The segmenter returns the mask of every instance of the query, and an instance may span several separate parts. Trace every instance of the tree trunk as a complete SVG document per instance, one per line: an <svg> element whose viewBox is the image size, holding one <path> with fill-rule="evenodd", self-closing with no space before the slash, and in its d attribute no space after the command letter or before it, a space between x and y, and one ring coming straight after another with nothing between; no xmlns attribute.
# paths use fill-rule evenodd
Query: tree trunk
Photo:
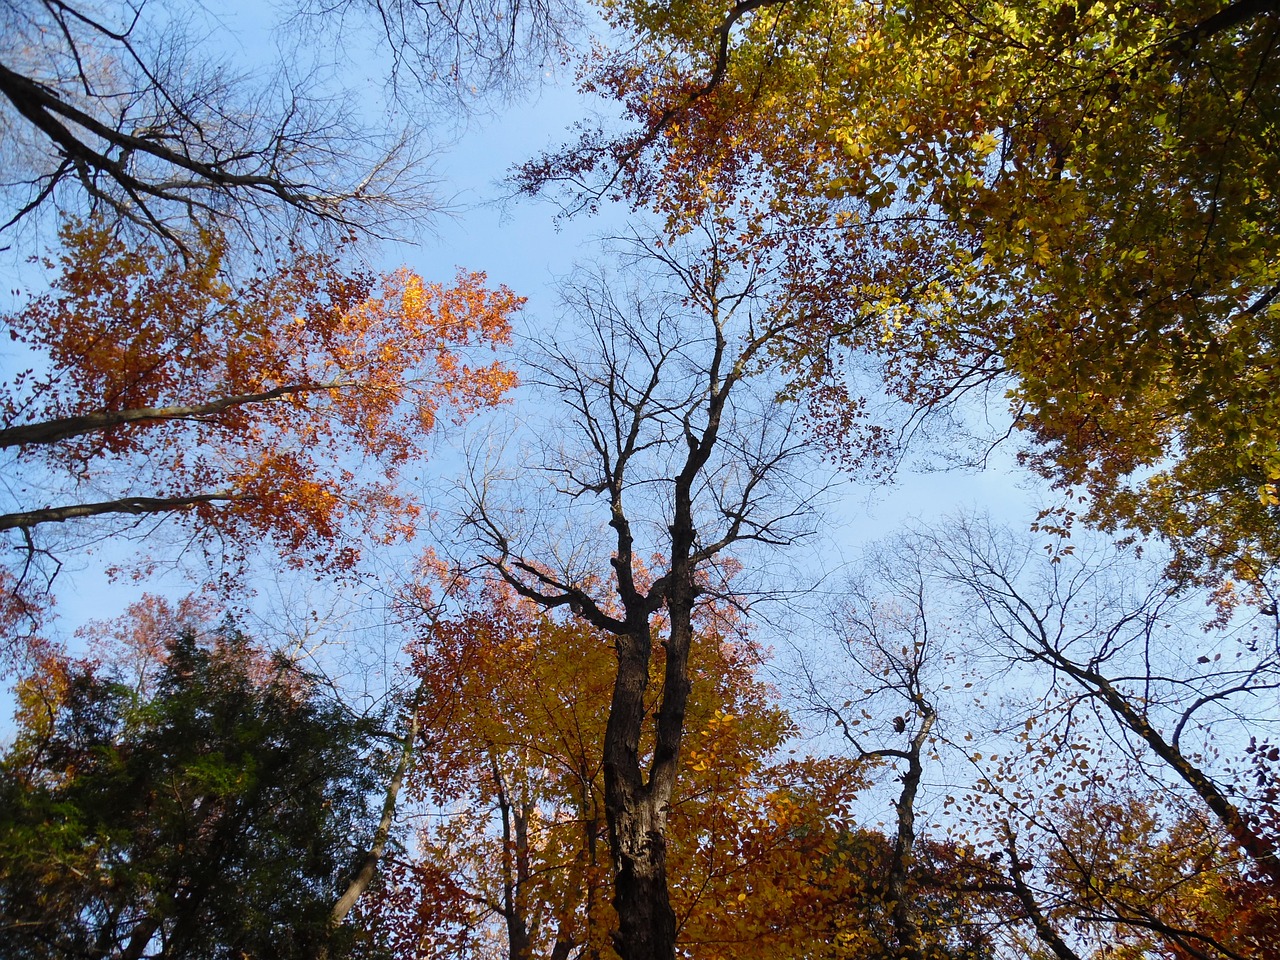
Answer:
<svg viewBox="0 0 1280 960"><path fill-rule="evenodd" d="M413 760L414 750L420 727L419 709L422 692L420 688L412 702L409 717L409 728L402 743L400 756L384 797L380 820L369 849L362 856L355 874L332 908L329 920L330 933L337 930L372 883L389 839L400 791ZM317 956L321 960L327 957L327 944L321 946Z"/></svg>
<svg viewBox="0 0 1280 960"><path fill-rule="evenodd" d="M904 960L922 960L923 955L920 942L920 930L908 885L916 837L914 804L922 776L921 754L936 716L932 707L918 704L921 717L920 729L912 736L910 747L906 752L907 768L903 775L901 793L895 805L897 814L897 830L887 885L887 898L890 904L898 942L897 955Z"/></svg>
<svg viewBox="0 0 1280 960"><path fill-rule="evenodd" d="M614 936L615 948L623 960L672 960L675 952L675 916L669 902L666 873L665 842L666 814L669 797L654 796L652 778L647 786L640 766L639 745L645 713L644 698L647 687L651 646L649 617L632 615L628 631L617 639L619 663L605 735L604 764L606 811L615 876L613 901L620 925Z"/></svg>
<svg viewBox="0 0 1280 960"><path fill-rule="evenodd" d="M672 960L675 955L676 920L669 899L666 874L665 811L659 812L647 797L636 801L615 815L615 881L614 904L620 926L615 934L615 948L623 960Z"/></svg>
<svg viewBox="0 0 1280 960"><path fill-rule="evenodd" d="M682 570L673 570L673 580L685 589L673 588L667 605L672 623L667 645L663 691L657 718L654 752L647 782L640 765L639 745L645 714L644 697L647 687L652 644L648 615L632 615L627 632L618 638L619 665L606 732L604 766L606 809L615 874L614 904L619 926L614 938L615 948L623 960L675 960L676 919L669 900L666 866L667 819L674 787L688 694L687 663L691 638L692 590Z"/></svg>

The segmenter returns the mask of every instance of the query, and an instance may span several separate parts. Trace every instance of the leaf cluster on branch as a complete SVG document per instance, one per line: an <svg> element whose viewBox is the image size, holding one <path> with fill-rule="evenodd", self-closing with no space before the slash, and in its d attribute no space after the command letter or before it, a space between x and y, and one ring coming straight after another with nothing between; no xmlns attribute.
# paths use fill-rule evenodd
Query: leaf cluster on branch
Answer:
<svg viewBox="0 0 1280 960"><path fill-rule="evenodd" d="M464 356L467 347L503 344L521 300L505 288L486 289L483 275L460 273L452 285L429 284L405 269L383 277L344 270L335 255L299 253L238 283L223 275L220 242L209 237L199 261L176 259L155 245L130 246L100 224L68 224L54 288L3 319L10 340L29 349L36 363L0 388L0 447L8 452L15 477L0 522L28 575L50 525L102 518L174 516L198 536L217 536L219 554L230 561L265 543L276 547L288 564L341 573L356 561L363 536L383 544L411 536L420 507L395 484L402 470L421 460L438 415L446 410L455 420L500 401L515 375L497 362L474 366Z"/></svg>

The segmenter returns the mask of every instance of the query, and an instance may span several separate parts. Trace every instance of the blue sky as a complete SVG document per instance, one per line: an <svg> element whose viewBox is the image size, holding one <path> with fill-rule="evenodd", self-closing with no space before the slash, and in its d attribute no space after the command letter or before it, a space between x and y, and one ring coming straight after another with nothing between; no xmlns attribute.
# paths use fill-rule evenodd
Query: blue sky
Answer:
<svg viewBox="0 0 1280 960"><path fill-rule="evenodd" d="M477 112L463 123L440 124L440 149L433 161L438 197L450 212L432 217L413 242L384 242L373 254L380 268L405 264L430 280L448 280L457 268L486 271L491 282L504 284L529 299L520 326L521 342L536 341L540 332L559 326L553 286L577 261L593 259L601 248L595 238L621 231L627 224L627 212L613 209L596 216L561 220L550 202L510 197L511 189L504 179L514 165L558 144L573 122L599 106L574 92L569 68L557 76L548 74L538 95L493 113ZM1030 481L1005 452L999 453L986 471L920 472L905 468L892 486L844 486L834 504L817 561L838 565L839 558L856 552L862 543L888 534L908 518L937 517L957 509L988 510L1010 523L1027 524L1033 514L1038 493L1024 489ZM187 584L179 577L168 577L157 583L108 582L102 569L118 552L108 544L91 559L68 557L59 588L59 609L63 629L119 612L144 589L183 593ZM263 29L270 9L261 4L243 4L219 15L227 33L211 35L210 44L222 44L229 57L249 64L278 56L276 43ZM371 115L381 110L380 62L374 54L352 48L346 54L361 67L348 65L349 82L367 98ZM442 449L431 463L441 479L460 466L457 457ZM7 287L35 282L31 273L24 270ZM12 365L19 359L8 353L3 362ZM528 401L518 394L514 409Z"/></svg>

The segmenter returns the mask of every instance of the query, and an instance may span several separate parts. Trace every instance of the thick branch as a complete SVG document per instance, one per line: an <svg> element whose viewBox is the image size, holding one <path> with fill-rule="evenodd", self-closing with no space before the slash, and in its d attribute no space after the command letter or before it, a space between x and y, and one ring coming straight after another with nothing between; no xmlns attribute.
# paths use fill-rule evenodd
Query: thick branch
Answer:
<svg viewBox="0 0 1280 960"><path fill-rule="evenodd" d="M1059 960L1082 960L1066 943L1052 926L1041 910L1032 892L1025 882L1017 848L1011 832L1006 826L1006 835L1007 853L1010 858L1010 875L1013 882L1014 893L1018 898L1039 939L1048 947Z"/></svg>
<svg viewBox="0 0 1280 960"><path fill-rule="evenodd" d="M315 170L322 159L340 159L340 151L318 139L326 135L320 130L294 131L286 125L297 117L298 103L286 105L280 127L262 134L259 142L237 149L210 135L192 114L142 61L123 38L92 23L103 36L122 43L144 75L135 81L176 113L167 126L163 117L150 127L132 131L117 127L114 117L101 117L55 88L0 63L0 98L9 102L16 113L47 139L60 159L55 170L37 177L43 183L37 196L0 227L10 226L50 195L60 181L75 176L92 199L110 204L115 213L163 236L185 250L182 240L167 227L157 204L178 204L188 215L217 214L216 196L245 199L265 210L279 203L322 221L367 230L369 223L360 223L349 206L393 202L393 197L378 193L373 181L380 179L404 144L395 147L356 183L341 187L297 179L288 170ZM138 160L146 157L168 169L152 175L139 173ZM316 163L298 164L299 154L309 151ZM110 101L112 93L90 93L97 102ZM213 103L214 113L234 106ZM244 117L233 117L238 126L247 127Z"/></svg>
<svg viewBox="0 0 1280 960"><path fill-rule="evenodd" d="M103 123L91 115L67 103L43 85L0 64L0 90L23 116L55 142L67 157L78 160L107 175L129 190L158 197L168 197L167 184L154 184L138 179L127 172L124 165L89 147L72 133L57 117L69 121L122 150L144 153L195 175L212 186L243 187L274 194L285 201L314 211L325 206L321 197L303 192L303 185L272 176L230 173L219 164L206 163L167 147L157 140L129 134Z"/></svg>
<svg viewBox="0 0 1280 960"><path fill-rule="evenodd" d="M1049 662L1061 669L1096 696L1191 788L1218 818L1235 842L1248 853L1255 864L1275 883L1280 883L1280 853L1272 842L1252 828L1245 816L1204 772L1190 761L1175 745L1168 742L1107 678L1072 661L1055 650L1049 649L1047 653Z"/></svg>
<svg viewBox="0 0 1280 960"><path fill-rule="evenodd" d="M240 499L238 495L230 493L215 493L172 498L132 497L97 503L52 507L0 515L0 530L27 529L44 523L61 522L76 518L114 514L142 515L183 510L205 503L230 502Z"/></svg>
<svg viewBox="0 0 1280 960"><path fill-rule="evenodd" d="M347 382L334 381L329 383L312 383L283 386L257 393L234 395L201 404L99 411L83 415L0 429L0 449L17 446L45 445L122 425L174 420L197 420L238 406L271 401L292 395L335 389L351 385Z"/></svg>
<svg viewBox="0 0 1280 960"><path fill-rule="evenodd" d="M1187 55L1202 41L1260 16L1277 13L1280 7L1275 0L1237 0L1191 27L1179 32L1169 43L1170 50L1181 57Z"/></svg>

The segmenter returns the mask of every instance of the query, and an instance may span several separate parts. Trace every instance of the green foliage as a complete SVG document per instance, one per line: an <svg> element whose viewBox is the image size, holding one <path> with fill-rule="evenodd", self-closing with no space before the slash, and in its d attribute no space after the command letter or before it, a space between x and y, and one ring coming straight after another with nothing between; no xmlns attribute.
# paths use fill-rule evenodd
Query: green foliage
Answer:
<svg viewBox="0 0 1280 960"><path fill-rule="evenodd" d="M87 662L51 662L39 685L25 683L19 735L0 766L0 957L132 956L139 957L313 956L329 938L328 917L341 883L372 827L366 799L377 788L369 728L311 687L295 668L267 660L238 633L226 629L210 646L199 643L191 632L167 638L154 695L141 697L109 672Z"/></svg>
<svg viewBox="0 0 1280 960"><path fill-rule="evenodd" d="M1155 5L1037 3L1017 0L959 10L926 1L913 10L902 43L934 66L913 92L904 123L920 125L906 143L910 178L926 185L927 197L963 229L973 252L975 294L998 307L976 328L942 338L951 364L978 346L998 352L1017 381L1009 397L1021 424L1038 444L1032 464L1057 481L1088 493L1090 518L1106 527L1132 526L1167 537L1178 552L1179 570L1261 581L1280 559L1274 512L1280 469L1275 346L1280 313L1276 125L1280 110L1280 18L1260 4L1189 1ZM935 378L941 370L931 357L915 372ZM959 106L948 114L941 108L960 88Z"/></svg>

